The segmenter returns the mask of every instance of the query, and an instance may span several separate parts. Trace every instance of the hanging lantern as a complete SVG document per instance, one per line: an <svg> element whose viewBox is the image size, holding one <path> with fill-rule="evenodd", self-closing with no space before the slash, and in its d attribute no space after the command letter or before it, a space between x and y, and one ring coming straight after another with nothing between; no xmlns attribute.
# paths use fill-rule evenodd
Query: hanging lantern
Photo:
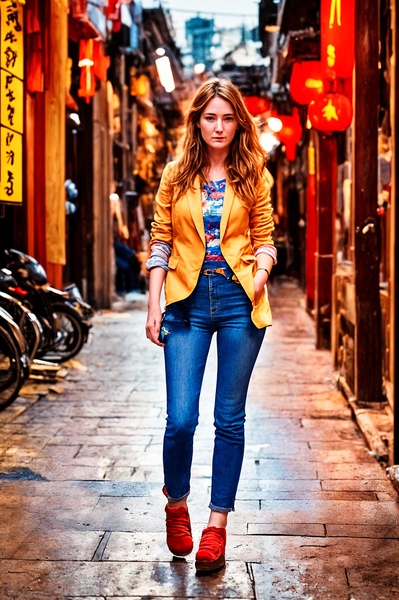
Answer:
<svg viewBox="0 0 399 600"><path fill-rule="evenodd" d="M78 92L79 97L84 97L87 103L90 103L90 98L95 95L96 85L94 71L93 46L94 44L93 39L81 39L79 49L79 61L78 65L81 69L80 82L80 86Z"/></svg>
<svg viewBox="0 0 399 600"><path fill-rule="evenodd" d="M355 0L321 0L321 23L320 27L321 33L321 62L325 70L330 69L334 70L336 78L351 78L354 65L355 29Z"/></svg>
<svg viewBox="0 0 399 600"><path fill-rule="evenodd" d="M151 86L149 78L146 74L141 74L137 77L132 75L130 82L130 94L133 96L138 97L147 102L148 106L151 101Z"/></svg>
<svg viewBox="0 0 399 600"><path fill-rule="evenodd" d="M282 122L283 126L281 131L276 134L280 140L285 146L287 159L291 161L295 160L296 154L296 147L302 136L302 129L299 117L298 109L294 107L292 115L278 115L278 117Z"/></svg>
<svg viewBox="0 0 399 600"><path fill-rule="evenodd" d="M338 131L343 131L352 123L353 110L350 100L342 94L338 93L326 93L319 96L317 100L312 101L309 105L309 118L312 125L316 130L329 132Z"/></svg>
<svg viewBox="0 0 399 600"><path fill-rule="evenodd" d="M173 72L171 67L171 63L169 57L165 55L161 55L161 50L164 50L160 48L157 52L159 56L155 61L156 66L160 82L163 87L164 87L165 91L169 93L175 90L175 84Z"/></svg>
<svg viewBox="0 0 399 600"><path fill-rule="evenodd" d="M317 98L317 97L323 90L323 67L321 61L299 61L294 63L290 81L290 93L294 101L302 105L306 105Z"/></svg>
<svg viewBox="0 0 399 600"><path fill-rule="evenodd" d="M254 117L265 112L269 111L270 107L270 101L262 97L254 96L245 96L244 99L245 104L250 114Z"/></svg>

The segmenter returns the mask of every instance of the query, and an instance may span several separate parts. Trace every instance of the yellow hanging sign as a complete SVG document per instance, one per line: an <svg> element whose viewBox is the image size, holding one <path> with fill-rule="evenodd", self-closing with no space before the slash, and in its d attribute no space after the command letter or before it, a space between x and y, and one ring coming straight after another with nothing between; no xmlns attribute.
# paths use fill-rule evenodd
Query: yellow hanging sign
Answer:
<svg viewBox="0 0 399 600"><path fill-rule="evenodd" d="M1 124L3 126L9 127L10 129L19 133L23 133L23 81L10 74L1 68L0 79L0 90Z"/></svg>
<svg viewBox="0 0 399 600"><path fill-rule="evenodd" d="M0 0L0 127L0 202L22 203L23 195L23 128L24 106L24 56L23 33L23 8L13 0Z"/></svg>
<svg viewBox="0 0 399 600"><path fill-rule="evenodd" d="M22 134L13 132L7 128L2 126L1 129L1 171L0 175L1 179L1 200L8 202L22 202L22 154L23 150L22 145Z"/></svg>

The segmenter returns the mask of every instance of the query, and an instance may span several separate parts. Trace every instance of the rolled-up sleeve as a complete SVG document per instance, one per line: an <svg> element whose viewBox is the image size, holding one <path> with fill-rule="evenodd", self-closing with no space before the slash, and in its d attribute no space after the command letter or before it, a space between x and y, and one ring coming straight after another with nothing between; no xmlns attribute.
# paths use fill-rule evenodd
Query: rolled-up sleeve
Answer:
<svg viewBox="0 0 399 600"><path fill-rule="evenodd" d="M145 265L147 270L150 270L155 267L160 267L167 271L168 271L168 263L171 252L171 246L164 242L160 242L155 239L152 243L150 256Z"/></svg>
<svg viewBox="0 0 399 600"><path fill-rule="evenodd" d="M173 190L171 182L172 175L171 174L173 163L168 163L164 169L156 196L154 220L151 226L151 239L150 246L156 242L161 242L165 243L171 248L173 244L172 216L171 212L173 195Z"/></svg>
<svg viewBox="0 0 399 600"><path fill-rule="evenodd" d="M277 264L277 250L275 246L273 245L267 245L263 246L260 246L255 253L255 256L258 256L260 254L266 254L270 256L273 260L273 265Z"/></svg>

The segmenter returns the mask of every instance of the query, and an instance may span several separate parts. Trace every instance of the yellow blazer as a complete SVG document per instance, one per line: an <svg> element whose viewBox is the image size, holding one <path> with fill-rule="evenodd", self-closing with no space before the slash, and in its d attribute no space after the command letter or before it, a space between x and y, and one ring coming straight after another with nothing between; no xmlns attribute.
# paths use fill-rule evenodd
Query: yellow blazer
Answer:
<svg viewBox="0 0 399 600"><path fill-rule="evenodd" d="M160 241L168 243L172 249L168 265L169 269L165 281L165 295L166 305L185 299L191 294L197 283L205 256L206 245L200 183L199 178L195 181L194 188L175 200L171 173L174 161L165 166L156 198L156 209L151 231L151 242ZM266 287L256 306L254 300L254 277L257 266L256 259L254 254L259 247L265 245L273 245L272 233L274 226L270 196L270 186L271 176L266 169L264 175L257 187L256 194L257 199L250 210L246 208L231 186L227 185L225 195L221 219L220 234L221 251L226 261L234 272L253 305L252 321L259 328L272 325L271 313Z"/></svg>

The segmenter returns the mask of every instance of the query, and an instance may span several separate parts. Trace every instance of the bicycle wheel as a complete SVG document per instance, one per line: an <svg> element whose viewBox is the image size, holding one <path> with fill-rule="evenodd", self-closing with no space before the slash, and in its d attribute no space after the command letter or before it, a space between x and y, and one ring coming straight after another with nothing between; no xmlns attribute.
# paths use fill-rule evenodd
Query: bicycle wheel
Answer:
<svg viewBox="0 0 399 600"><path fill-rule="evenodd" d="M24 381L23 369L21 364L20 355L17 345L10 334L2 327L0 327L0 410L4 408L13 402L17 396L20 389Z"/></svg>
<svg viewBox="0 0 399 600"><path fill-rule="evenodd" d="M85 334L81 323L79 317L75 310L67 305L57 304L53 306L53 314L57 332L57 340L53 349L44 355L45 360L60 362L65 362L79 353L85 341Z"/></svg>

